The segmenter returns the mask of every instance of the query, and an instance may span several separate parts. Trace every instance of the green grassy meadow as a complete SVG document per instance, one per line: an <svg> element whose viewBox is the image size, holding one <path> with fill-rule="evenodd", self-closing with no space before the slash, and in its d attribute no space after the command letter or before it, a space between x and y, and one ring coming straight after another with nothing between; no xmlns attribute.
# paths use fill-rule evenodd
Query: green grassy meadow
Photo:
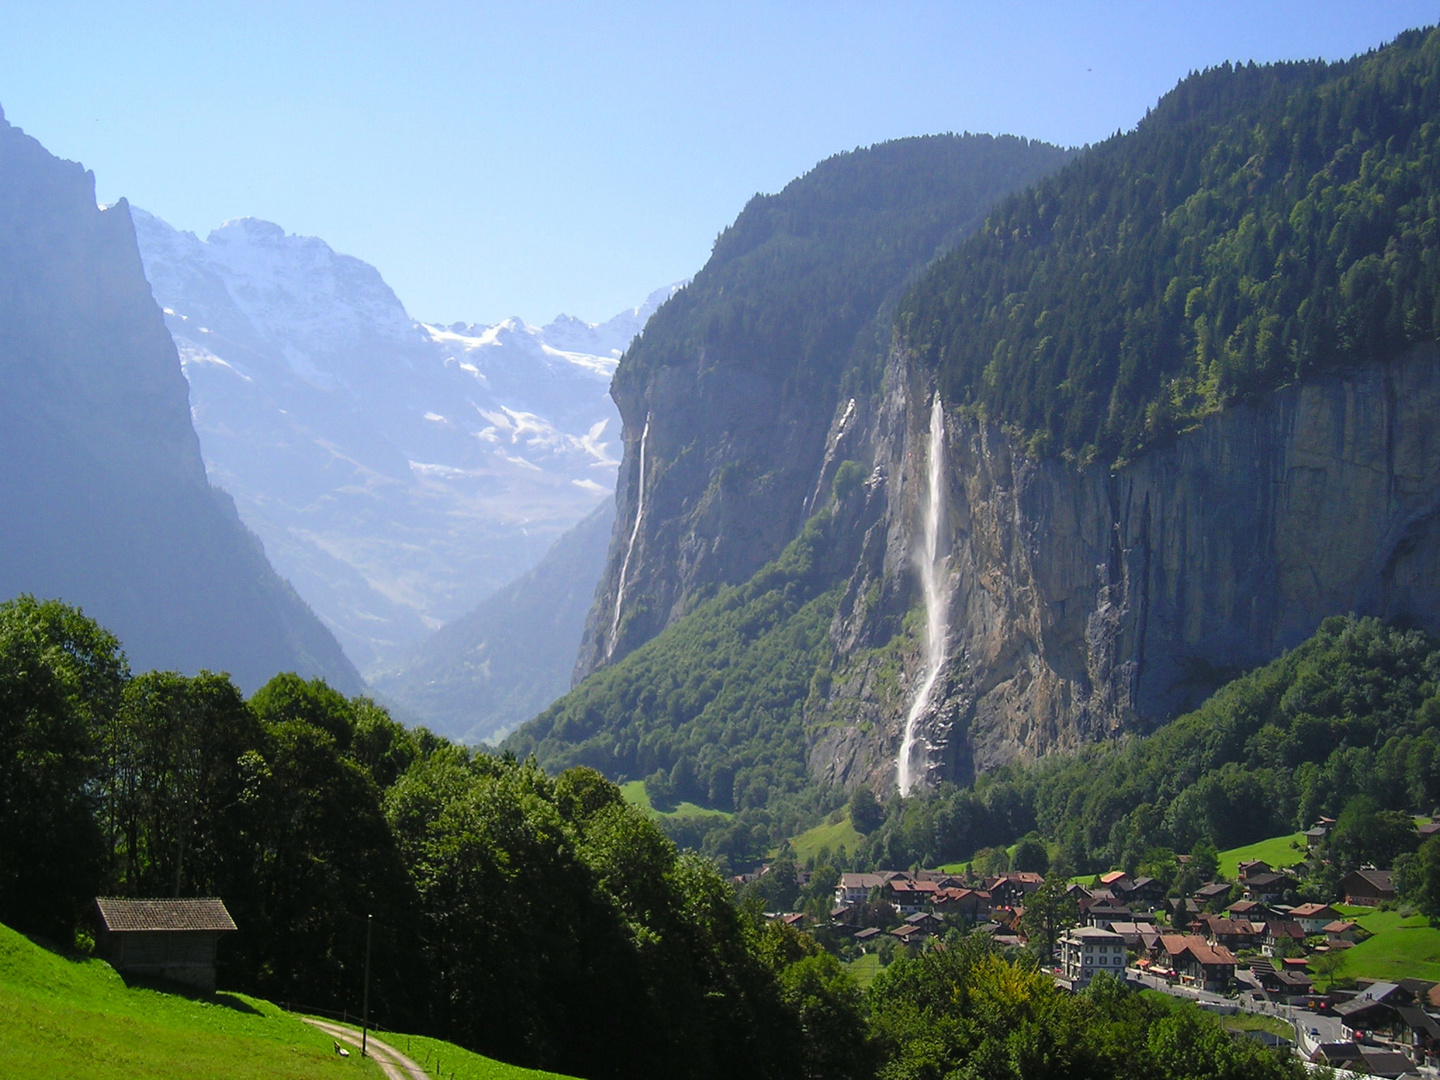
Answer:
<svg viewBox="0 0 1440 1080"><path fill-rule="evenodd" d="M862 988L868 989L876 977L883 968L878 954L872 952L865 954L844 965Z"/></svg>
<svg viewBox="0 0 1440 1080"><path fill-rule="evenodd" d="M812 856L817 856L822 848L828 848L832 853L842 846L849 852L854 852L864 837L853 827L845 811L840 811L839 821L828 821L799 834L790 840L796 861L803 864Z"/></svg>
<svg viewBox="0 0 1440 1080"><path fill-rule="evenodd" d="M1430 926L1428 919L1421 915L1404 916L1399 912L1336 905L1338 909L1374 936L1344 952L1345 962L1339 973L1342 978L1364 977L1391 981L1411 977L1440 982L1440 929Z"/></svg>
<svg viewBox="0 0 1440 1080"><path fill-rule="evenodd" d="M105 961L61 956L0 924L0 1076L40 1080L272 1080L354 1080L383 1077L378 1065L355 1054L344 1060L333 1052L332 1038L265 1000L224 992L199 998L128 985ZM460 1080L556 1080L553 1074L506 1065L438 1040L384 1032L380 1037L424 1064L437 1062L445 1077Z"/></svg>
<svg viewBox="0 0 1440 1080"><path fill-rule="evenodd" d="M569 1080L559 1074L526 1069L508 1065L465 1050L451 1043L432 1038L381 1032L379 1037L389 1045L404 1053L429 1072L434 1080L491 1080Z"/></svg>
<svg viewBox="0 0 1440 1080"><path fill-rule="evenodd" d="M1305 858L1305 839L1303 831L1297 833L1274 837L1251 844L1219 852L1219 872L1232 880L1236 876L1239 862L1261 859L1274 867L1289 866Z"/></svg>
<svg viewBox="0 0 1440 1080"><path fill-rule="evenodd" d="M657 817L666 818L731 817L728 812L701 807L691 802L685 801L680 802L673 811L660 811L653 806L643 780L633 780L620 785L623 798L632 805L642 809Z"/></svg>
<svg viewBox="0 0 1440 1080"><path fill-rule="evenodd" d="M329 1037L267 1002L224 992L208 998L191 998L149 989L128 987L108 964L94 959L70 960L40 947L21 935L0 925L0 1074L36 1080L162 1080L198 1077L232 1080L287 1078L323 1080L382 1076L374 1062L336 1057Z"/></svg>

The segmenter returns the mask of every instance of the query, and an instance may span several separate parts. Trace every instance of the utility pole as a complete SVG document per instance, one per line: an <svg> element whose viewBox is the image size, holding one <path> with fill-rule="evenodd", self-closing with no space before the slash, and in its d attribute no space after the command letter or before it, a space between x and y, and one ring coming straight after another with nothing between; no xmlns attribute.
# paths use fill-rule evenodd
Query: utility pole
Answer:
<svg viewBox="0 0 1440 1080"><path fill-rule="evenodd" d="M368 1037L368 1003L370 984L371 950L371 942L373 926L373 914L367 914L366 952L365 957L364 984L362 1003L362 1059L366 1056Z"/></svg>

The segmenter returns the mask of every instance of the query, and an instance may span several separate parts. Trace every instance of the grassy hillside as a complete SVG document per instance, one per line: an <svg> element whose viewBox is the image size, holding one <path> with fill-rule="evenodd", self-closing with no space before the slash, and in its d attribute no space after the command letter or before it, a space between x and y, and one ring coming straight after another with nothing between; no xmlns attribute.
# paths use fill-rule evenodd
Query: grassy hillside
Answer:
<svg viewBox="0 0 1440 1080"><path fill-rule="evenodd" d="M1230 879L1236 878L1239 862L1261 860L1274 867L1283 867L1291 865L1305 858L1306 844L1304 832L1274 837L1219 852L1219 872Z"/></svg>
<svg viewBox="0 0 1440 1080"><path fill-rule="evenodd" d="M231 993L198 1000L126 985L108 964L98 960L70 960L41 948L7 927L0 926L0 1073L32 1080L107 1080L209 1077L219 1080L254 1080L380 1077L374 1062L339 1059L333 1052L330 1038L267 1002Z"/></svg>
<svg viewBox="0 0 1440 1080"><path fill-rule="evenodd" d="M1403 916L1400 912L1361 908L1342 908L1346 914L1375 936L1345 951L1345 963L1339 972L1342 978L1364 977L1392 981L1408 977L1440 981L1440 928L1434 928L1424 916Z"/></svg>
<svg viewBox="0 0 1440 1080"><path fill-rule="evenodd" d="M159 1080L204 1077L214 1080L356 1080L383 1075L373 1061L335 1056L331 1037L265 1000L224 992L208 997L190 997L149 988L131 987L103 960L61 957L0 924L0 1075L37 1080ZM446 1075L461 1080L547 1080L557 1075L505 1065L439 1040L386 1034L382 1037L425 1064L439 1063Z"/></svg>
<svg viewBox="0 0 1440 1080"><path fill-rule="evenodd" d="M731 816L728 812L704 808L690 801L681 801L672 810L664 811L658 809L654 806L643 780L627 781L619 786L625 801L662 819L727 818Z"/></svg>
<svg viewBox="0 0 1440 1080"><path fill-rule="evenodd" d="M828 820L793 837L791 843L796 861L803 864L813 856L818 856L822 849L828 849L833 854L843 846L847 852L854 852L863 841L863 836L855 829L848 816L842 811L836 811L841 815L837 821Z"/></svg>

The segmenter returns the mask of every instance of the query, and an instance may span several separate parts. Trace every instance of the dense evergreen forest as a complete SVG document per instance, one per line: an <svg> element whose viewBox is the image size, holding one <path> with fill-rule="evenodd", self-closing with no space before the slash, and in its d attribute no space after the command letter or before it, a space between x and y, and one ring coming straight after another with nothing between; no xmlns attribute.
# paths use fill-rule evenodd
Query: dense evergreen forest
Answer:
<svg viewBox="0 0 1440 1080"><path fill-rule="evenodd" d="M945 398L1021 430L1034 452L1117 460L1188 427L1208 412L1321 370L1393 356L1410 344L1440 337L1440 30L1407 32L1389 46L1347 62L1224 66L1185 79L1131 133L1119 134L996 209L980 231L939 263L901 302L897 324L909 349L937 372Z"/></svg>
<svg viewBox="0 0 1440 1080"><path fill-rule="evenodd" d="M116 638L71 607L22 597L0 606L0 921L62 944L73 940L93 895L222 895L241 929L223 948L222 985L323 1008L356 1004L367 913L376 916L373 1014L389 1026L441 1034L494 1056L590 1078L639 1075L846 1078L1015 1077L1300 1077L1300 1064L1226 1032L1210 1017L1157 1004L1103 979L1079 996L1063 992L1028 959L1002 957L986 937L955 938L948 949L894 962L867 992L809 937L747 908L707 859L682 854L596 771L580 766L550 778L531 763L482 755L397 724L366 698L344 698L321 682L280 674L246 701L225 675L131 674Z"/></svg>

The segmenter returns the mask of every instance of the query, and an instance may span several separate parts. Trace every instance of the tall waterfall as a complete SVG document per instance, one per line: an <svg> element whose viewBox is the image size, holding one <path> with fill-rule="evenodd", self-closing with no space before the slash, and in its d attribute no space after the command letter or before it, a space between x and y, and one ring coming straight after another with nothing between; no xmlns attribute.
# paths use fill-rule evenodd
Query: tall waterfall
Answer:
<svg viewBox="0 0 1440 1080"><path fill-rule="evenodd" d="M647 412L639 447L639 461L636 516L629 537L618 580L611 627L606 653L607 661L612 655L616 645L629 564L644 514L646 490L646 454L650 416Z"/></svg>
<svg viewBox="0 0 1440 1080"><path fill-rule="evenodd" d="M918 558L926 615L925 658L925 675L908 712L897 764L897 787L902 796L909 795L918 777L913 761L919 739L917 731L920 720L930 706L934 688L945 661L948 632L948 598L941 579L940 532L943 517L944 415L938 392L932 403L928 443L927 493L924 520L924 544Z"/></svg>

